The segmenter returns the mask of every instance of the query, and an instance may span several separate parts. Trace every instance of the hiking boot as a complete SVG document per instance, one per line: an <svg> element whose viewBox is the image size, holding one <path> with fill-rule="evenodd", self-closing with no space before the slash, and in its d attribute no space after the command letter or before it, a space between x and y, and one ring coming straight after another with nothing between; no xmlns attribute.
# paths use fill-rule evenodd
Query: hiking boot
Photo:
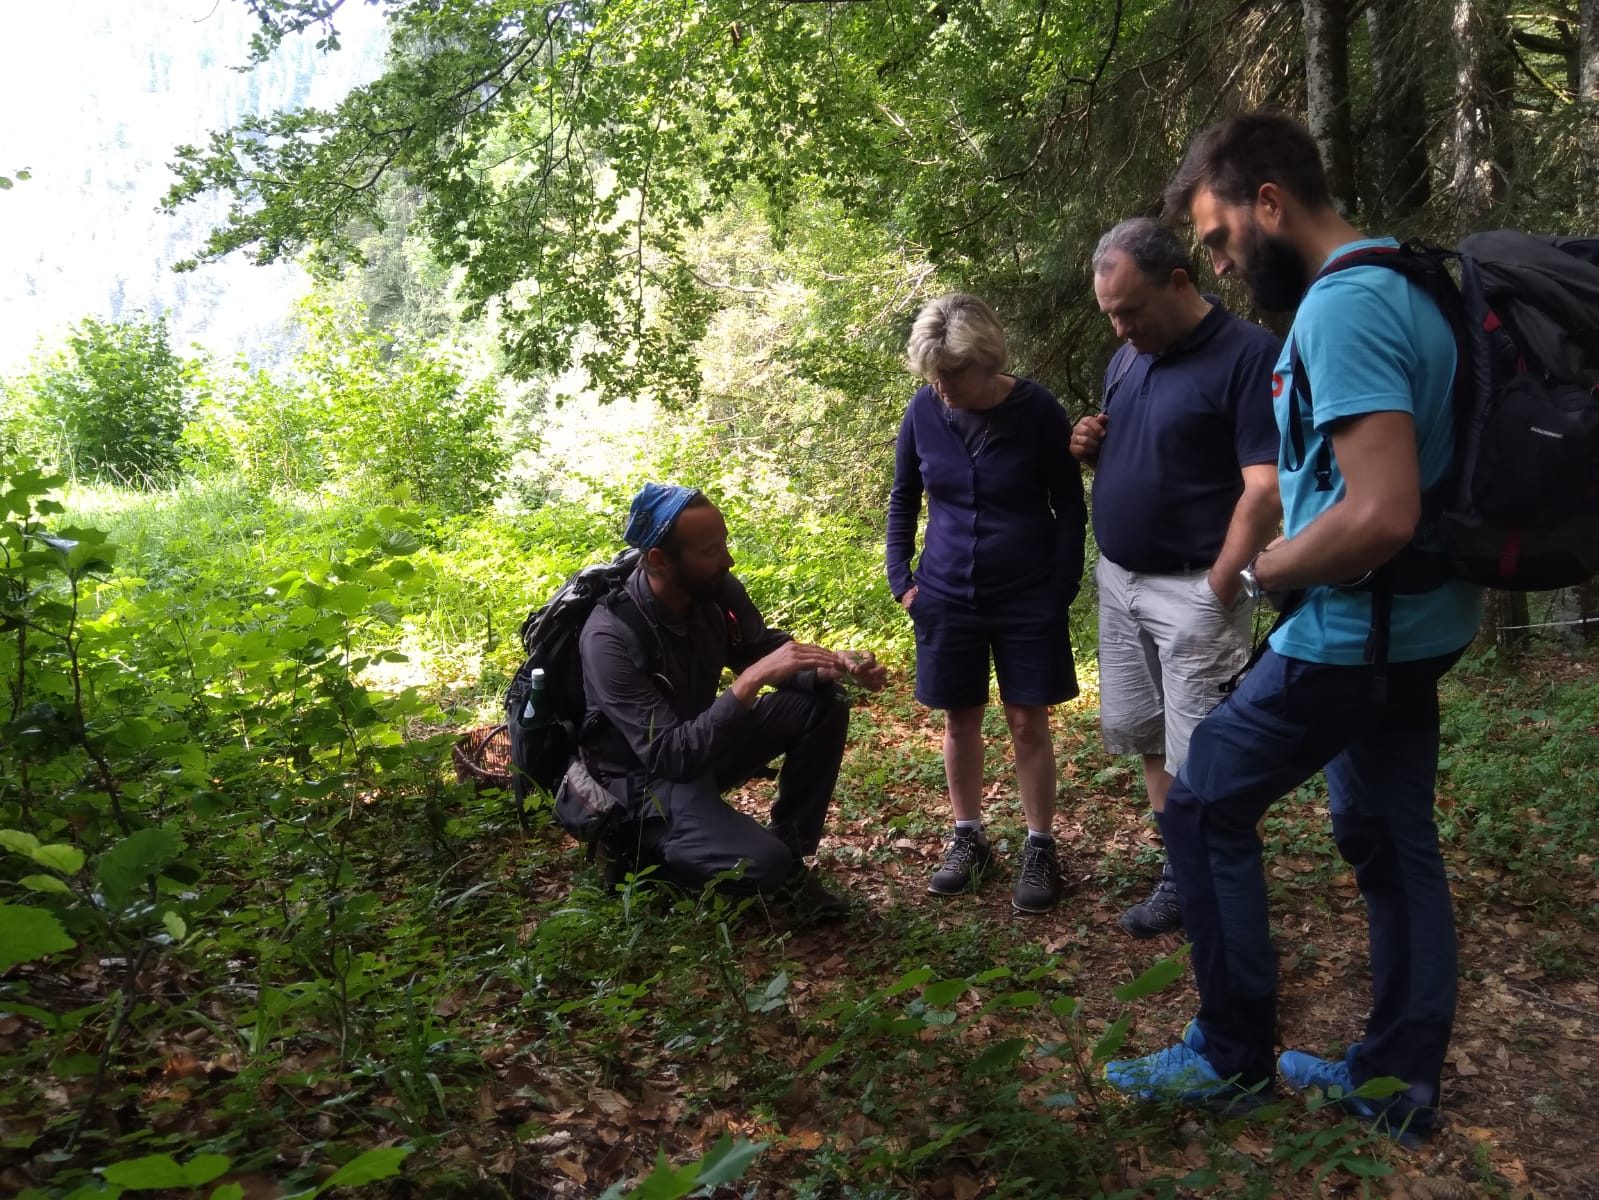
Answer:
<svg viewBox="0 0 1599 1200"><path fill-rule="evenodd" d="M946 848L944 859L928 882L928 893L939 895L957 895L974 887L990 866L992 859L992 848L986 835L979 829L966 829L956 828Z"/></svg>
<svg viewBox="0 0 1599 1200"><path fill-rule="evenodd" d="M1162 874L1154 890L1147 899L1128 908L1119 918L1119 924L1124 931L1136 938L1144 939L1183 929L1181 907L1168 862L1163 868Z"/></svg>
<svg viewBox="0 0 1599 1200"><path fill-rule="evenodd" d="M813 870L802 863L797 862L772 900L786 907L796 920L806 924L826 924L844 921L852 910L848 899L828 889Z"/></svg>
<svg viewBox="0 0 1599 1200"><path fill-rule="evenodd" d="M1058 901L1061 891L1061 873L1054 840L1043 842L1029 836L1024 844L1022 863L1013 893L1013 909L1025 913L1042 913L1051 909Z"/></svg>
<svg viewBox="0 0 1599 1200"><path fill-rule="evenodd" d="M1358 1095L1349 1064L1349 1057L1356 1048L1352 1047L1344 1059L1330 1060L1296 1050L1283 1051L1278 1060L1278 1074L1294 1092L1318 1091L1328 1103L1394 1137L1403 1145L1413 1147L1422 1144L1431 1133L1430 1122L1425 1120L1425 1110L1411 1109L1402 1113Z"/></svg>
<svg viewBox="0 0 1599 1200"><path fill-rule="evenodd" d="M1101 1071L1105 1080L1118 1090L1142 1100L1198 1104L1226 1113L1239 1113L1263 1103L1269 1084L1251 1089L1221 1078L1201 1052L1205 1043L1196 1023L1190 1022L1180 1043L1140 1058L1108 1062Z"/></svg>

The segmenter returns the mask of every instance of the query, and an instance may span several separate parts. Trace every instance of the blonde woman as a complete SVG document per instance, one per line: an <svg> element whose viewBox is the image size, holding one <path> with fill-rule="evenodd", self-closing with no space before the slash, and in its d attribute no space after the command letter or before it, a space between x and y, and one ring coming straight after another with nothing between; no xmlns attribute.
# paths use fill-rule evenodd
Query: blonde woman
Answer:
<svg viewBox="0 0 1599 1200"><path fill-rule="evenodd" d="M1053 835L1056 771L1048 708L1078 694L1067 615L1081 580L1086 514L1078 465L1069 451L1071 423L1053 394L1035 382L1007 373L1006 337L992 309L975 295L953 294L932 301L918 314L906 349L909 369L928 382L914 394L899 429L888 515L886 568L891 591L915 623L917 699L945 712L944 757L954 825L942 863L927 885L933 895L955 895L974 887L991 864L992 847L981 813L984 745L981 731L992 663L1015 757L1017 785L1028 828L1012 900L1017 912L1047 912L1059 899L1062 878ZM914 540L925 496L929 519L919 555Z"/></svg>

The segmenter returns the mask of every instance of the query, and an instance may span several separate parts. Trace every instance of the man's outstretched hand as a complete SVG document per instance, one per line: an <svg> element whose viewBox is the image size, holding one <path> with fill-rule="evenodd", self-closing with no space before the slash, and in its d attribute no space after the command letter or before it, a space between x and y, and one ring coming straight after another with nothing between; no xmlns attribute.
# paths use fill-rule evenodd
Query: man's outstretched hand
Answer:
<svg viewBox="0 0 1599 1200"><path fill-rule="evenodd" d="M886 685L888 674L886 667L877 661L873 652L844 651L837 655L842 668L842 673L846 674L867 691L876 692ZM833 678L839 677L836 673Z"/></svg>
<svg viewBox="0 0 1599 1200"><path fill-rule="evenodd" d="M782 684L803 671L814 670L818 679L829 682L848 676L870 692L880 690L887 681L887 671L871 652L835 652L813 644L790 641L748 667L734 682L732 690L747 707L753 704L762 687Z"/></svg>

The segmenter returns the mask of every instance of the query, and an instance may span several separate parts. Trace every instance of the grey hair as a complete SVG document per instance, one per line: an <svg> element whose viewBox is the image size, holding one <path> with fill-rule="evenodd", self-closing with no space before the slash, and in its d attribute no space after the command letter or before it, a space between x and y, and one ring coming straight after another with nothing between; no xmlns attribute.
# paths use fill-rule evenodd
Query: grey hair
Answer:
<svg viewBox="0 0 1599 1200"><path fill-rule="evenodd" d="M1174 270L1182 269L1192 281L1195 277L1193 257L1187 245L1171 228L1152 218L1134 217L1120 222L1102 236L1093 254L1092 267L1096 277L1109 271L1111 256L1125 255L1147 279L1162 284L1166 283Z"/></svg>
<svg viewBox="0 0 1599 1200"><path fill-rule="evenodd" d="M917 315L906 347L907 363L911 372L929 379L941 369L961 366L970 363L994 374L1002 372L1007 362L1008 350L1004 332L994 311L981 298L965 293L954 293L929 301Z"/></svg>

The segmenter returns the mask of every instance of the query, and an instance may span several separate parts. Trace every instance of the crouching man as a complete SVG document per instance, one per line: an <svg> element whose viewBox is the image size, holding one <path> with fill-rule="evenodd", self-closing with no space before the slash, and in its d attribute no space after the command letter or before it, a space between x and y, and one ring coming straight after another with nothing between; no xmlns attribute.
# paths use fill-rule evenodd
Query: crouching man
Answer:
<svg viewBox="0 0 1599 1200"><path fill-rule="evenodd" d="M702 492L683 486L646 484L633 500L624 539L640 551L639 565L612 603L597 605L583 628L579 647L588 716L579 740L588 771L617 795L625 795L638 820L626 826L620 858L657 867L657 877L694 890L726 872L743 871L724 885L731 893L759 893L809 919L839 919L848 913L845 901L822 886L802 861L818 847L843 754L850 708L836 681L847 675L870 691L881 689L887 673L872 654L840 653L802 642L768 626L734 574L724 517ZM728 805L721 797L782 755L776 798L766 825ZM730 687L720 690L724 666L736 675Z"/></svg>

